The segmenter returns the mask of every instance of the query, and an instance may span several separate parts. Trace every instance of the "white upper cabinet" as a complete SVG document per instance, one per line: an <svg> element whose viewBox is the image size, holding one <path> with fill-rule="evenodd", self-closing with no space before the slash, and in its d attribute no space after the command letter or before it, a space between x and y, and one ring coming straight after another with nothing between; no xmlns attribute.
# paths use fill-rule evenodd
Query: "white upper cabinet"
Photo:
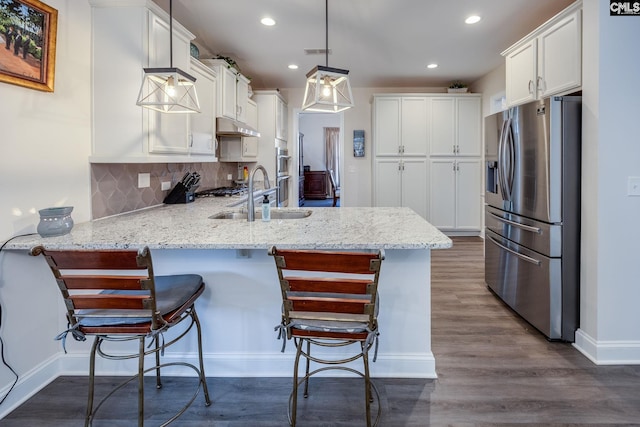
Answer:
<svg viewBox="0 0 640 427"><path fill-rule="evenodd" d="M200 155L211 155L215 156L216 150L216 130L215 113L216 75L212 70L205 66L196 59L192 58L190 72L196 79L196 88L201 111L200 114L190 114L190 153Z"/></svg>
<svg viewBox="0 0 640 427"><path fill-rule="evenodd" d="M275 95L276 113L275 112L276 117L275 122L276 120L275 138L279 140L286 141L288 140L288 134L287 130L288 124L287 115L288 117L288 112L287 103L281 98Z"/></svg>
<svg viewBox="0 0 640 427"><path fill-rule="evenodd" d="M502 53L506 62L506 97L508 106L518 105L533 100L555 95L564 94L574 90L578 90L581 84L582 38L581 11L582 1L577 1L527 36Z"/></svg>
<svg viewBox="0 0 640 427"><path fill-rule="evenodd" d="M475 94L467 95L450 95L446 97L432 97L430 125L430 156L481 156L481 95Z"/></svg>
<svg viewBox="0 0 640 427"><path fill-rule="evenodd" d="M143 67L170 67L169 15L151 0L121 0L117 2L110 0L89 0L92 16L91 28L92 58L92 154L89 161L107 163L182 162L193 161L192 126L200 127L199 118L193 121L194 114L164 114L135 105L143 77ZM173 66L191 73L189 51L190 41L195 37L188 30L174 20L173 27ZM203 150L198 154L210 154L206 156L198 156L198 161L216 161L212 151ZM207 93L202 99L205 103L210 101Z"/></svg>
<svg viewBox="0 0 640 427"><path fill-rule="evenodd" d="M175 31L173 33L173 55L171 55L169 46L170 34L169 22L150 12L149 19L149 66L153 68L169 67L171 63L171 56L173 56L173 66L188 72L190 68L190 39L188 35ZM189 128L189 118L187 114L167 114L153 111L149 113L149 153L172 154L185 154L189 152L190 139Z"/></svg>
<svg viewBox="0 0 640 427"><path fill-rule="evenodd" d="M388 97L382 96L374 98L374 148L376 156L426 156L428 143L428 121L430 102L430 98L421 96L401 97Z"/></svg>
<svg viewBox="0 0 640 427"><path fill-rule="evenodd" d="M216 113L217 117L224 117L244 123L247 123L247 112L249 97L249 80L234 68L230 67L228 63L221 59L202 59L201 61L206 65L212 68L217 73L217 104Z"/></svg>
<svg viewBox="0 0 640 427"><path fill-rule="evenodd" d="M237 120L243 123L248 123L248 108L249 95L248 97L249 89L249 81L246 77L241 74L237 74L236 87L236 120Z"/></svg>

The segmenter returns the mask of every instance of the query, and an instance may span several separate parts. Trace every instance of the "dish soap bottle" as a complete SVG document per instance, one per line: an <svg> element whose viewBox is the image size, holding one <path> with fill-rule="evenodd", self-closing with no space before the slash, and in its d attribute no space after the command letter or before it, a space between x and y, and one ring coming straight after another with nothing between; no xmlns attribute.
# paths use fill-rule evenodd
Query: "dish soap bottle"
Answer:
<svg viewBox="0 0 640 427"><path fill-rule="evenodd" d="M262 208L262 221L270 221L270 203L268 195L265 194L263 199Z"/></svg>

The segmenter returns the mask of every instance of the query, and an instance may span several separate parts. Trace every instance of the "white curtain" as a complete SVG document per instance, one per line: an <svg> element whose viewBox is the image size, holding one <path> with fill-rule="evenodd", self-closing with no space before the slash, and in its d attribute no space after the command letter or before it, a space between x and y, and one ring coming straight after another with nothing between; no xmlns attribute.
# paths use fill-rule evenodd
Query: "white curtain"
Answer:
<svg viewBox="0 0 640 427"><path fill-rule="evenodd" d="M340 128L334 127L325 127L324 129L326 168L327 171L333 171L336 187L340 188L340 179L339 170L340 158L339 135Z"/></svg>

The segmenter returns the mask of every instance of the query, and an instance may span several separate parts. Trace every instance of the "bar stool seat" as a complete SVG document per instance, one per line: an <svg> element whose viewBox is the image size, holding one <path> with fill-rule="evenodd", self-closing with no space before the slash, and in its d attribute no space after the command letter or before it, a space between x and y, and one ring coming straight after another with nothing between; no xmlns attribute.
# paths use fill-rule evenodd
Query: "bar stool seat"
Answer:
<svg viewBox="0 0 640 427"><path fill-rule="evenodd" d="M102 404L124 386L134 380L138 379L138 426L144 426L144 373L156 371L156 388L162 388L160 369L169 366L180 366L192 369L196 372L198 379L193 395L179 411L161 425L165 426L174 421L188 409L202 388L206 407L211 404L204 369L202 350L201 326L195 308L195 302L204 291L205 285L200 275L190 274L154 276L150 250L146 247L138 250L49 250L40 245L29 251L32 256L43 255L55 278L65 303L69 327L55 338L61 340L66 353L66 338L69 333L76 341L85 341L87 335L94 335L90 356L89 387L85 426L90 426ZM111 360L138 359L138 369L136 374L120 383L94 406L95 372L96 355ZM199 366L181 361L162 363L160 358L165 349L185 337L195 324L197 334ZM120 345L117 351L105 349L106 342L138 341L137 353L123 353ZM184 321L183 327L166 342L164 333ZM145 355L155 355L155 365L145 369Z"/></svg>

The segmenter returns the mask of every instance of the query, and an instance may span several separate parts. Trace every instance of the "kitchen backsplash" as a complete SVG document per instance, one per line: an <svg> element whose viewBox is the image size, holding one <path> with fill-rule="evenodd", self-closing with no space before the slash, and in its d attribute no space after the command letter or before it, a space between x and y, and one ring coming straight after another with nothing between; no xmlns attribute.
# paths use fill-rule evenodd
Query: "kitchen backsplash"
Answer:
<svg viewBox="0 0 640 427"><path fill-rule="evenodd" d="M101 164L93 163L91 167L91 190L92 218L95 219L140 209L161 204L170 190L161 191L161 182L171 182L171 188L180 181L186 172L199 172L202 178L199 189L204 189L232 185L231 181L227 179L228 174L237 175L237 163L180 163L158 164ZM150 173L150 187L144 188L138 188L138 177L139 173Z"/></svg>

